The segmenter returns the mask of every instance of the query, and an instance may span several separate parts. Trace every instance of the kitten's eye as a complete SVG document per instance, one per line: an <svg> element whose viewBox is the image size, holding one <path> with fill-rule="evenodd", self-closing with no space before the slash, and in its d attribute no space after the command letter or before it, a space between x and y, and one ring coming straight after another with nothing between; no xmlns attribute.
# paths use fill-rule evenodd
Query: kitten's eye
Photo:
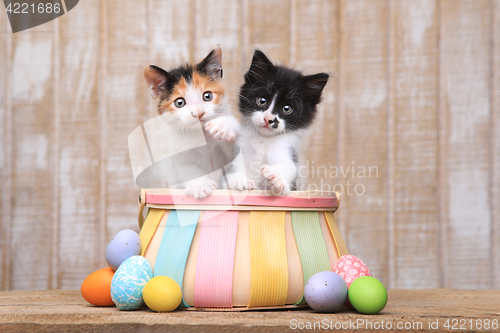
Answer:
<svg viewBox="0 0 500 333"><path fill-rule="evenodd" d="M178 98L174 101L174 105L178 108L181 108L185 106L186 102L185 102L184 98Z"/></svg>
<svg viewBox="0 0 500 333"><path fill-rule="evenodd" d="M291 106L285 105L287 106L284 106L282 110L285 115L288 115L292 113L293 112L293 108Z"/></svg>
<svg viewBox="0 0 500 333"><path fill-rule="evenodd" d="M265 106L267 103L267 101L265 97L258 97L256 101L259 106Z"/></svg>
<svg viewBox="0 0 500 333"><path fill-rule="evenodd" d="M208 91L204 93L203 94L203 100L209 102L207 101L211 101L213 98L213 93L209 91Z"/></svg>

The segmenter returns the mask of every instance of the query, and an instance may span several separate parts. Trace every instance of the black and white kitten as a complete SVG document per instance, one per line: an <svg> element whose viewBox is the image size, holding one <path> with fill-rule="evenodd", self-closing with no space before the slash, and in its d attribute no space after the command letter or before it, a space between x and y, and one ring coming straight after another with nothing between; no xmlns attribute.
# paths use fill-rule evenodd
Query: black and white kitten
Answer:
<svg viewBox="0 0 500 333"><path fill-rule="evenodd" d="M298 173L300 160L299 151L308 130L314 119L317 112L316 108L321 99L321 93L329 78L328 74L322 73L311 75L304 75L300 72L283 66L273 64L260 50L255 50L250 68L244 77L245 81L240 90L239 103L239 109L241 113L241 128L236 144L241 148L244 164L234 163L228 176L229 188L239 190L262 189L272 190L274 194L288 195L290 191L298 189Z"/></svg>

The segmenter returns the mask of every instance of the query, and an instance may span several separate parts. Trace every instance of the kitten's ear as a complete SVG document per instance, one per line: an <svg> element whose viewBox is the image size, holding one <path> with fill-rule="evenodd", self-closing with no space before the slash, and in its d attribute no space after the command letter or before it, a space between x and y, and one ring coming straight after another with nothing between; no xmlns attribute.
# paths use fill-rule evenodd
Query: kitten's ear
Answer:
<svg viewBox="0 0 500 333"><path fill-rule="evenodd" d="M207 74L214 80L220 79L223 75L222 64L222 51L219 45L217 45L197 66L199 71Z"/></svg>
<svg viewBox="0 0 500 333"><path fill-rule="evenodd" d="M257 49L254 53L251 65L249 70L245 76L246 79L251 81L252 77L256 79L261 79L271 72L272 68L274 67L273 63L269 60L263 52Z"/></svg>
<svg viewBox="0 0 500 333"><path fill-rule="evenodd" d="M164 93L167 89L167 84L170 78L169 74L164 70L156 66L152 65L148 65L144 70L144 77L149 90L152 97L155 101L159 101L161 97L162 93Z"/></svg>
<svg viewBox="0 0 500 333"><path fill-rule="evenodd" d="M327 82L329 77L329 75L325 73L319 73L319 74L304 76L303 81L305 94L314 100L315 104L319 103L320 97L321 97L321 93Z"/></svg>

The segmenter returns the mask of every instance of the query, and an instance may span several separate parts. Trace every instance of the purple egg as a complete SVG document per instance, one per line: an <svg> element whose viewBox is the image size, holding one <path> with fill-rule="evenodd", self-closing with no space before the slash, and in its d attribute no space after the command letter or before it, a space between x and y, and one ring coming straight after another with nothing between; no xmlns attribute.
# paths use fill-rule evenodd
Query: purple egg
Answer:
<svg viewBox="0 0 500 333"><path fill-rule="evenodd" d="M323 271L312 276L308 281L304 289L304 296L307 303L313 310L320 312L333 312L337 311L342 307L346 300L348 290L347 285L342 277L336 273L329 271Z"/></svg>
<svg viewBox="0 0 500 333"><path fill-rule="evenodd" d="M125 229L117 233L108 244L106 252L106 260L109 265L115 272L122 262L131 257L136 255L140 255L141 249L140 236L134 231L129 229Z"/></svg>

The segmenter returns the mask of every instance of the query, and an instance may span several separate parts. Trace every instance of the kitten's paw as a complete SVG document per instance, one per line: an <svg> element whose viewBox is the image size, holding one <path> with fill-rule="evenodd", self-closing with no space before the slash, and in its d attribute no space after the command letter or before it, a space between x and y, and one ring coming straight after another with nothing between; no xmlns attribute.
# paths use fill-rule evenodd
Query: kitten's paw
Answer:
<svg viewBox="0 0 500 333"><path fill-rule="evenodd" d="M217 188L217 184L214 180L210 180L205 182L188 184L188 185L185 190L185 194L188 196L193 196L198 199L202 199L208 196L212 193L213 190Z"/></svg>
<svg viewBox="0 0 500 333"><path fill-rule="evenodd" d="M253 181L244 179L237 179L235 180L231 180L229 183L229 188L232 190L238 190L242 191L247 190L251 190L256 189L255 183Z"/></svg>
<svg viewBox="0 0 500 333"><path fill-rule="evenodd" d="M272 189L273 194L286 195L290 194L291 190L290 191L290 186L284 182L277 171L272 166L266 165L261 168L261 175L271 184L273 188Z"/></svg>
<svg viewBox="0 0 500 333"><path fill-rule="evenodd" d="M205 124L205 129L212 137L216 139L221 140L228 142L233 142L236 137L236 132L226 123L223 120L215 119L210 121Z"/></svg>

